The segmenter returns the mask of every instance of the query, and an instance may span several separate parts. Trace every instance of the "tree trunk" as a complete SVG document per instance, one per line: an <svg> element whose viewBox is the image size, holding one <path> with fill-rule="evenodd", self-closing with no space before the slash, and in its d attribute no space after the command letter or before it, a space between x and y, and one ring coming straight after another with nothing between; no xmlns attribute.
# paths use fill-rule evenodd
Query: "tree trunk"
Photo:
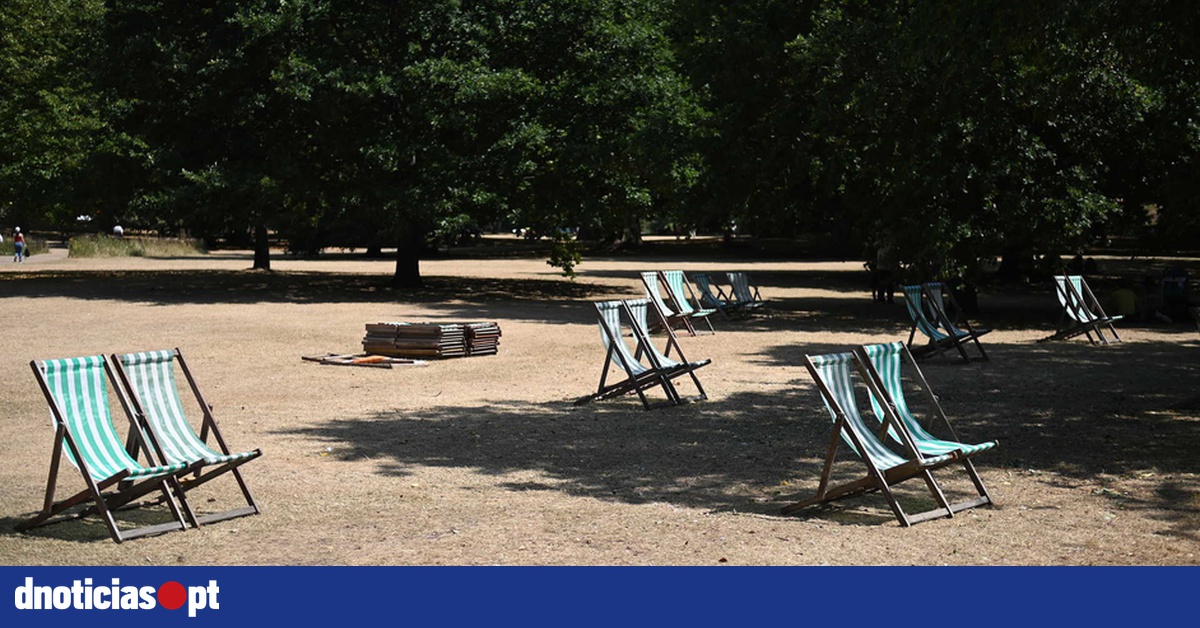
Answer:
<svg viewBox="0 0 1200 628"><path fill-rule="evenodd" d="M262 221L258 221L255 226L254 231L254 256L253 269L270 271L269 243L268 232L265 225Z"/></svg>
<svg viewBox="0 0 1200 628"><path fill-rule="evenodd" d="M420 274L419 260L424 244L424 235L419 229L410 228L408 233L402 237L396 253L396 265L393 286L404 288L419 288L424 286Z"/></svg>

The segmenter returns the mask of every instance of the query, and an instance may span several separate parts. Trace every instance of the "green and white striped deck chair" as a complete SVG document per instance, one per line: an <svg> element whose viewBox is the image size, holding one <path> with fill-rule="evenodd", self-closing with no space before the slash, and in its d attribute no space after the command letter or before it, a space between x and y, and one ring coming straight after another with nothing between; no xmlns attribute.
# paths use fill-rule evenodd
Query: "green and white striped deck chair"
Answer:
<svg viewBox="0 0 1200 628"><path fill-rule="evenodd" d="M673 270L669 271L661 271L660 276L662 282L667 288L670 298L676 309L681 315L687 316L689 320L703 320L709 328L710 333L716 333L709 317L718 311L714 308L701 308L699 300L693 292L684 272L680 270Z"/></svg>
<svg viewBox="0 0 1200 628"><path fill-rule="evenodd" d="M678 401L691 401L708 399L701 383L695 373L696 370L710 363L710 359L695 361L688 361L672 331L668 329L664 351L659 351L648 331L651 306L647 299L624 300L624 306L636 335L643 339L635 352L635 358L648 360L652 367L669 373L670 380L688 373L698 392L698 396L687 398L676 396ZM673 349L677 359L670 358Z"/></svg>
<svg viewBox="0 0 1200 628"><path fill-rule="evenodd" d="M75 518L95 513L101 516L113 540L119 543L125 540L185 528L188 523L196 525L176 480L177 476L192 469L186 462L144 467L128 450L112 421L108 383L111 373L107 359L101 355L85 357L31 362L30 365L49 406L55 428L55 437L43 509L35 516L17 525L16 530L22 531L45 524L73 507L90 501L92 505L77 513L56 519ZM161 491L161 500L170 506L174 521L121 530L114 517L114 511L154 491ZM64 452L68 461L78 469L87 485L86 489L65 500L55 502L54 497L60 464ZM115 391L127 417L131 417L127 399L119 389ZM128 441L135 444L142 436L131 422ZM175 496L184 499L185 511L181 511Z"/></svg>
<svg viewBox="0 0 1200 628"><path fill-rule="evenodd" d="M729 272L727 275L731 285L731 290L732 300L741 307L748 309L753 309L765 305L765 301L761 297L758 288L752 284L747 273L743 272Z"/></svg>
<svg viewBox="0 0 1200 628"><path fill-rule="evenodd" d="M901 294L912 322L907 344L914 355L921 357L934 353L944 356L945 351L951 348L956 350L964 362L971 362L964 343L973 340L985 361L987 357L977 339L967 331L959 329L951 323L944 311L931 298L927 298L924 284L901 285ZM920 346L915 346L916 334L919 330L928 342Z"/></svg>
<svg viewBox="0 0 1200 628"><path fill-rule="evenodd" d="M954 296L954 291L943 282L928 282L923 285L925 294L929 299L932 306L939 313L938 317L942 326L948 334L973 340L982 358L988 360L986 353L977 339L989 333L992 329L976 327L972 325ZM954 317L949 316L953 307Z"/></svg>
<svg viewBox="0 0 1200 628"><path fill-rule="evenodd" d="M905 442L905 455L898 454L884 445L866 425L858 407L851 367L858 366L852 352L805 357L805 366L814 380L833 421L833 429L816 495L809 499L783 507L782 514L791 514L809 506L878 490L882 492L900 524L906 527L932 518L953 516L953 511L931 472L956 460L956 454L950 453L934 456L922 456L903 427L897 425L896 432ZM912 478L923 479L939 507L914 515L908 515L898 502L890 487ZM862 478L831 488L829 483L840 442L849 447L866 466L866 474ZM891 426L891 419L885 416L882 420L885 427Z"/></svg>
<svg viewBox="0 0 1200 628"><path fill-rule="evenodd" d="M606 351L599 384L595 393L576 400L576 405L632 393L637 394L646 410L663 404L652 405L645 391L659 387L667 398L666 404L677 405L681 400L671 380L687 371L678 366L673 368L655 363L658 353L647 354L644 362L640 359L645 352L642 347L651 343L645 333L632 322L632 315L624 301L613 301L595 302L602 341ZM626 320L637 351L631 350L625 339L624 330L626 326L622 319ZM612 367L616 367L622 375L615 382L609 382Z"/></svg>
<svg viewBox="0 0 1200 628"><path fill-rule="evenodd" d="M662 292L659 282L659 273L655 271L646 271L639 274L648 298L661 315L661 319L665 322L665 327L670 329L683 327L691 335L695 336L695 330L688 315L676 309L672 304L668 303ZM658 331L660 326L664 326L656 319L650 331Z"/></svg>
<svg viewBox="0 0 1200 628"><path fill-rule="evenodd" d="M1103 328L1110 330L1115 341L1121 341L1113 323L1123 316L1110 317L1105 313L1101 305L1081 275L1059 275L1054 277L1056 293L1062 309L1056 333L1038 342L1072 338L1079 335L1085 335L1091 344L1110 344Z"/></svg>
<svg viewBox="0 0 1200 628"><path fill-rule="evenodd" d="M978 498L951 505L952 511L957 512L993 502L970 458L979 453L992 449L997 445L996 440L977 444L966 444L959 441L937 398L912 355L901 341L885 344L865 345L856 349L856 357L866 373L872 408L876 417L890 417L893 424L903 424L921 455L933 457L952 453L960 460L978 493ZM908 361L914 379L925 394L936 418L940 418L953 440L943 440L932 435L913 414L905 397L902 374L903 361ZM894 428L889 428L888 435L894 442L902 444L903 440Z"/></svg>
<svg viewBox="0 0 1200 628"><path fill-rule="evenodd" d="M743 308L735 302L716 284L712 280L708 273L694 273L692 277L700 297L699 302L702 307L714 309L727 317L731 317L736 314L743 313Z"/></svg>
<svg viewBox="0 0 1200 628"><path fill-rule="evenodd" d="M205 400L180 351L176 349L113 355L117 373L131 400L135 415L147 433L147 439L158 459L170 464L185 464L195 466L195 476L180 478L183 491L189 492L228 471L235 480L247 505L221 512L197 516L197 523L204 524L259 513L260 509L250 492L239 469L241 465L260 456L260 449L235 453L230 450L217 425L210 406ZM188 420L176 378L176 362L183 374L202 415L199 435ZM210 435L217 450L208 444Z"/></svg>

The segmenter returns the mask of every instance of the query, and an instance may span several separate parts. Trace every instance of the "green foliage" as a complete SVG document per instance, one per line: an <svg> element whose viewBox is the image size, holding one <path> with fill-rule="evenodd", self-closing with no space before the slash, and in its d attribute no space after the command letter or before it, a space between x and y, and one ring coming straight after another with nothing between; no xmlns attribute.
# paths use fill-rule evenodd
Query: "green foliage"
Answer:
<svg viewBox="0 0 1200 628"><path fill-rule="evenodd" d="M82 235L71 238L69 245L69 256L89 258L100 257L170 257L189 256L206 253L203 244L200 240L178 238L116 237L105 235Z"/></svg>
<svg viewBox="0 0 1200 628"><path fill-rule="evenodd" d="M93 47L96 24L103 12L103 0L6 0L0 4L0 194L0 216L9 224L23 224L31 228L62 223L66 206L79 206L91 203L82 185L92 155L103 149L109 136L96 93L85 70L87 56Z"/></svg>
<svg viewBox="0 0 1200 628"><path fill-rule="evenodd" d="M1161 243L1181 247L1200 224L1200 42L1194 35L1200 14L1185 0L1004 2L999 0L786 1L512 0L413 3L378 0L215 0L203 3L132 0L9 0L0 9L0 222L64 225L83 213L102 229L114 224L256 244L266 264L267 233L277 233L293 251L315 254L326 247L398 247L397 277L419 280L417 260L428 244L454 241L467 225L508 221L542 235L576 233L585 239L637 243L644 224L723 229L758 235L830 233L828 242L857 251L889 244L912 274L970 273L981 258L1076 249L1118 231L1142 228L1153 204ZM559 236L549 262L571 274L582 258L578 241Z"/></svg>

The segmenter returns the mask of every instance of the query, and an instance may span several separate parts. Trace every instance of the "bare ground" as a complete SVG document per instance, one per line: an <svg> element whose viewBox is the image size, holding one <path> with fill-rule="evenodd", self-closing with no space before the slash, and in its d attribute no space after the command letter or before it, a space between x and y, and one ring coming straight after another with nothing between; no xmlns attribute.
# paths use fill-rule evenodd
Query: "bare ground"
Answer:
<svg viewBox="0 0 1200 628"><path fill-rule="evenodd" d="M72 564L632 565L959 564L1195 564L1199 563L1200 337L1193 326L1123 325L1119 345L1092 347L1082 340L1039 344L1058 316L1049 290L981 294L979 323L997 329L984 338L992 361L962 365L928 360L924 369L964 441L999 440L1000 446L976 462L998 505L901 529L877 493L783 517L778 509L815 491L831 424L801 363L803 355L907 337L902 307L871 304L857 262L780 262L686 259L588 259L573 283L536 259L428 261L422 265L430 287L413 293L386 287L391 263L335 256L315 262L277 258L274 273L248 272L249 254L235 252L180 259L75 260L54 252L21 265L0 264L0 402L7 411L0 425L0 563L13 565ZM233 447L265 451L244 470L264 514L118 545L93 518L16 533L12 527L41 504L52 443L49 414L27 363L34 359L181 347ZM751 271L771 304L768 316L716 322L718 334L680 339L689 358L714 360L700 372L710 400L646 413L634 397L575 407L571 401L595 388L603 355L589 300L639 294L637 271L656 268ZM504 330L500 354L390 370L316 365L300 361L301 354L356 351L367 321L496 320ZM191 494L201 511L235 505L232 482L216 482ZM899 491L909 512L933 505L919 482L908 482ZM83 488L76 470L63 468L60 496ZM937 476L961 497L969 488L953 469ZM154 508L122 514L135 522L162 519L166 512ZM860 467L843 452L838 477L851 477Z"/></svg>

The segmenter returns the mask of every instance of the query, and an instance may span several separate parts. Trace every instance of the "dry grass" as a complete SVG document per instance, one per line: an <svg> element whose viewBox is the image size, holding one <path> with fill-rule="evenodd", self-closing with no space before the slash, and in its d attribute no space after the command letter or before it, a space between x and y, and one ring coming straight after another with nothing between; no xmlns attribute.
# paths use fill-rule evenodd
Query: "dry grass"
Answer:
<svg viewBox="0 0 1200 628"><path fill-rule="evenodd" d="M424 262L431 287L412 293L387 288L391 263L350 259L278 260L275 274L249 272L249 254L224 253L181 259L68 259L47 255L19 269L0 268L0 306L9 318L0 335L0 402L6 408L0 462L0 562L7 564L757 564L1197 564L1200 524L1197 333L1194 328L1123 326L1121 344L1096 349L1081 341L1037 345L1056 319L1051 293L981 295L981 322L999 329L985 338L992 362L961 366L928 361L926 372L963 439L998 439L1001 446L976 461L999 505L900 529L877 494L783 518L778 509L814 490L829 429L827 417L801 365L801 355L905 337L902 307L871 304L857 263L588 259L572 284L538 260ZM11 528L40 505L52 439L45 404L28 369L28 360L171 347L184 350L233 447L265 450L244 471L264 514L116 545L95 521L68 522L21 535ZM638 294L637 270L664 268L751 271L773 303L771 316L718 324L717 335L681 339L688 357L714 359L700 374L711 396L707 402L644 413L632 398L575 407L570 401L594 388L603 356L587 299ZM355 350L365 323L381 320L496 320L504 331L500 355L388 370L314 365L300 361L301 354ZM194 500L203 511L233 504L228 484ZM916 483L901 492L911 511L930 502ZM82 483L68 466L59 491L76 491ZM952 471L940 474L958 494L968 488ZM152 520L163 512L135 512L125 516ZM854 473L853 462L839 462L839 475Z"/></svg>
<svg viewBox="0 0 1200 628"><path fill-rule="evenodd" d="M82 235L71 238L69 246L70 256L78 258L117 257L151 257L160 258L196 255L205 251L201 241L192 239L131 236L127 237L115 237L101 234L99 235Z"/></svg>

